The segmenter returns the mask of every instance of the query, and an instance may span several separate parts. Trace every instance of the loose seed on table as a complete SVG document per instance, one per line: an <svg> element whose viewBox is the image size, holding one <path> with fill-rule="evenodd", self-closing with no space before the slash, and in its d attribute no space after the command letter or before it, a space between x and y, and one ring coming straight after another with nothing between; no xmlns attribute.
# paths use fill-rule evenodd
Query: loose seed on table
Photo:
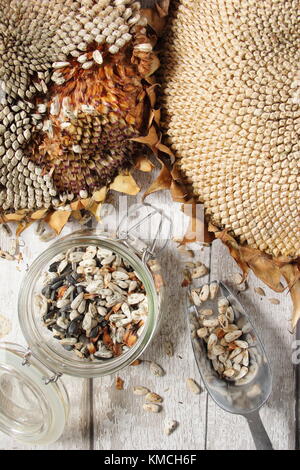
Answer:
<svg viewBox="0 0 300 470"><path fill-rule="evenodd" d="M157 413L159 413L161 411L162 407L159 405L152 403L147 403L143 404L143 409L148 412Z"/></svg>
<svg viewBox="0 0 300 470"><path fill-rule="evenodd" d="M157 403L161 403L163 402L163 398L157 394L152 392L150 392L146 394L145 398L146 402Z"/></svg>
<svg viewBox="0 0 300 470"><path fill-rule="evenodd" d="M202 391L201 386L197 384L195 380L191 378L190 378L186 380L187 385L190 391L194 394L200 394Z"/></svg>
<svg viewBox="0 0 300 470"><path fill-rule="evenodd" d="M148 388L140 386L136 386L138 387L134 387L133 392L135 395L144 396L142 395L146 395L151 392L150 391Z"/></svg>
<svg viewBox="0 0 300 470"><path fill-rule="evenodd" d="M171 341L165 341L163 344L164 351L167 356L172 357L173 357L174 353L174 349L173 345Z"/></svg>
<svg viewBox="0 0 300 470"><path fill-rule="evenodd" d="M165 373L161 366L160 366L156 363L155 362L151 362L150 365L150 372L155 376L161 377L165 375Z"/></svg>
<svg viewBox="0 0 300 470"><path fill-rule="evenodd" d="M164 434L168 436L172 434L175 431L179 424L177 421L173 420L169 420L165 422L164 433Z"/></svg>

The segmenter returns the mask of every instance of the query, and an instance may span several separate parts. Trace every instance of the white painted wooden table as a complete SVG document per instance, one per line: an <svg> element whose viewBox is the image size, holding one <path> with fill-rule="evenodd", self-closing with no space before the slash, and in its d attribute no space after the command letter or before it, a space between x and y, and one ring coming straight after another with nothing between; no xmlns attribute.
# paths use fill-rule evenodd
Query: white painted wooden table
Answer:
<svg viewBox="0 0 300 470"><path fill-rule="evenodd" d="M254 449L254 445L245 420L241 417L229 415L216 407L205 391L199 395L192 395L186 387L186 379L191 377L200 383L200 378L193 356L186 321L186 313L184 308L186 291L180 286L183 278L181 255L172 241L162 256L168 293L168 308L163 313L163 324L160 332L143 356L143 359L154 360L164 367L166 374L162 379L150 376L147 362L137 367L129 367L118 374L125 380L125 390L117 391L114 386L115 377L111 376L95 380L85 380L63 377L69 393L72 406L68 423L62 438L49 449L89 449L122 450L145 449L153 450ZM298 406L297 383L298 376L291 361L293 337L288 330L291 304L287 294L278 296L265 287L266 297L262 298L254 293L254 288L263 284L251 275L248 289L238 295L248 308L264 343L270 360L274 376L273 395L260 413L276 449L294 449L298 442L298 420L294 414ZM0 260L0 314L10 318L12 323L12 331L4 340L26 345L17 321L17 299L20 282L26 273L25 268L48 245L39 241L31 228L21 236L26 246L22 249L25 261L19 267L16 263ZM197 252L197 257L210 267L210 278L229 281L238 269L225 248L217 241L211 247ZM132 388L142 384L164 397L163 410L160 414L146 414L142 409L142 398L133 395ZM148 201L160 207L164 204L179 214L179 204L172 203L167 192L149 196ZM162 433L165 418L175 419L180 423L178 429L168 438ZM23 445L0 433L0 449L24 449ZM173 342L175 350L173 358L166 356L162 344L167 339ZM280 305L273 305L267 301L271 297L279 297ZM0 246L5 249L9 241L1 234ZM66 234L77 227L69 224L62 234ZM135 202L137 198L129 197L130 202ZM174 222L181 219L175 217Z"/></svg>

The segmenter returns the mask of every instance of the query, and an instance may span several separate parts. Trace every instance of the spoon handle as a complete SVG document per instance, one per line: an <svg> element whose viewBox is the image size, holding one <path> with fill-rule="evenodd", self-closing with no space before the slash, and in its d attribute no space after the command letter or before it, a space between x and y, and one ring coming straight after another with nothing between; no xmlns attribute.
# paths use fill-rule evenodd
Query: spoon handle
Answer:
<svg viewBox="0 0 300 470"><path fill-rule="evenodd" d="M257 450L273 450L273 447L260 416L259 411L255 411L244 416L247 420L254 442Z"/></svg>

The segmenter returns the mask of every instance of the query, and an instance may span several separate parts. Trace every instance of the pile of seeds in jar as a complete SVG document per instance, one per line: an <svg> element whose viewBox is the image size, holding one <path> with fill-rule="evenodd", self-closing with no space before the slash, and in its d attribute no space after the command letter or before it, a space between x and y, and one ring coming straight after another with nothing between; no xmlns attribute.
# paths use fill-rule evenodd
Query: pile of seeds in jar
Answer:
<svg viewBox="0 0 300 470"><path fill-rule="evenodd" d="M60 254L53 259L52 263L44 274L44 287L41 293L36 296L36 304L45 325L53 334L54 338L58 340L64 349L72 351L80 358L103 360L119 356L123 354L135 345L144 328L148 312L148 304L145 289L142 282L132 267L120 255L105 248L92 245L85 247L76 247Z"/></svg>
<svg viewBox="0 0 300 470"><path fill-rule="evenodd" d="M239 381L247 376L250 372L252 373L251 365L249 366L250 359L249 352L249 343L245 340L244 336L246 332L235 324L235 317L234 312L227 298L223 297L219 297L217 301L217 308L218 312L214 312L212 308L202 308L203 304L207 301L214 299L218 293L219 289L218 283L214 282L209 285L208 284L199 289L191 289L191 296L192 300L198 309L199 315L200 327L197 331L197 336L206 342L208 358L211 360L214 370L223 378L234 381Z"/></svg>

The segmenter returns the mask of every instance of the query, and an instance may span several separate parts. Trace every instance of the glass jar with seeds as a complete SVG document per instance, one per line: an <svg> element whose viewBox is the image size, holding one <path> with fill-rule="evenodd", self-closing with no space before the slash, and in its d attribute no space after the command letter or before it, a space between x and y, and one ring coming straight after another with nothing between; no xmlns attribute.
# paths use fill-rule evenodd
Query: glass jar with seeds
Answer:
<svg viewBox="0 0 300 470"><path fill-rule="evenodd" d="M33 262L20 289L18 307L20 325L28 346L28 350L16 345L0 344L0 386L4 377L5 385L20 407L32 409L21 426L15 412L14 402L0 396L0 429L17 439L27 443L44 444L57 440L63 431L69 408L68 397L61 378L62 374L85 378L99 377L116 372L132 363L141 355L157 331L163 309L164 289L159 266L152 249L150 254L145 243L136 239L134 243L123 236L91 231L74 233L55 242ZM6 405L10 413L9 420L4 409Z"/></svg>
<svg viewBox="0 0 300 470"><path fill-rule="evenodd" d="M156 330L161 311L162 289L158 292L155 285L155 279L151 270L153 260L150 261L150 268L136 253L121 242L103 234L78 232L56 242L33 263L27 275L20 293L19 306L19 316L22 329L26 338L32 349L37 345L39 356L55 371L81 377L95 377L114 373L136 360L148 345Z"/></svg>

